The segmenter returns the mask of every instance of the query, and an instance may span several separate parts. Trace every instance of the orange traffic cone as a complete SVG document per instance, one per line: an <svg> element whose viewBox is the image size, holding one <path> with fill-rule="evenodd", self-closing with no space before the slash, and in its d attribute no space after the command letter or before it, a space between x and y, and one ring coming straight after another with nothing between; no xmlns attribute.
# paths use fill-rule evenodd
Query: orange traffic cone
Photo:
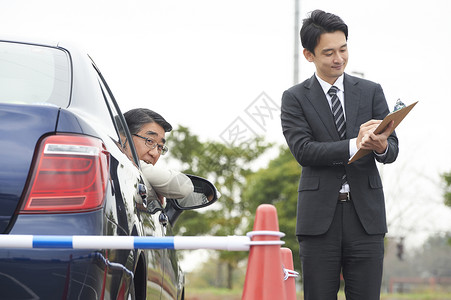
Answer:
<svg viewBox="0 0 451 300"><path fill-rule="evenodd" d="M284 268L285 278L284 276L286 295L287 296L286 300L296 300L296 286L295 279L298 275L298 273L294 271L292 252L289 248L283 247L281 249L282 263Z"/></svg>
<svg viewBox="0 0 451 300"><path fill-rule="evenodd" d="M279 228L276 209L273 205L263 204L257 208L254 224L253 231L247 235L252 236L252 243L250 249L247 269L242 297L242 300L282 300L286 298L285 286L280 247L280 237ZM258 245L258 243L265 243L261 241L268 241L269 245Z"/></svg>

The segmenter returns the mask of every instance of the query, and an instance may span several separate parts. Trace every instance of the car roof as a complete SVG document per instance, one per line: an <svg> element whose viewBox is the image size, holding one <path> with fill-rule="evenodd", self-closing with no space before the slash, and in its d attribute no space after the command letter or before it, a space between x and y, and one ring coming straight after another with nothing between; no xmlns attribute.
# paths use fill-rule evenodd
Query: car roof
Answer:
<svg viewBox="0 0 451 300"><path fill-rule="evenodd" d="M83 44L72 41L62 38L63 39L31 35L18 35L4 34L0 34L0 41L16 43L30 44L35 45L66 49L71 54L87 55L87 52L83 50L87 48Z"/></svg>

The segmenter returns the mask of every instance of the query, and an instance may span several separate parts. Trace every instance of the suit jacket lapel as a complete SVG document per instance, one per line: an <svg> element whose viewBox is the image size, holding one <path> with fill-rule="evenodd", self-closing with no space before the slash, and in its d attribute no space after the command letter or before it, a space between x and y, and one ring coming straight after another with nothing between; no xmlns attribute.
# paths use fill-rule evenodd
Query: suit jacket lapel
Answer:
<svg viewBox="0 0 451 300"><path fill-rule="evenodd" d="M325 127L331 136L335 141L340 139L336 128L334 118L331 111L329 104L323 91L314 74L306 84L305 87L308 91L306 93L307 98L314 108Z"/></svg>
<svg viewBox="0 0 451 300"><path fill-rule="evenodd" d="M346 116L346 121L347 135L346 133L347 138L353 138L357 135L355 131L357 127L357 134L361 124L356 124L358 114L358 110L361 99L361 92L358 86L358 81L346 74L344 74L344 96Z"/></svg>

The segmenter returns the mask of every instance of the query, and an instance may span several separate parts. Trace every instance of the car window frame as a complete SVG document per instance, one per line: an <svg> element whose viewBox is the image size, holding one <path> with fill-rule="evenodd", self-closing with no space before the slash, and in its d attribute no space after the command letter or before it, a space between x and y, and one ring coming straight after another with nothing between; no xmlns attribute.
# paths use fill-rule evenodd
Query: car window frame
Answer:
<svg viewBox="0 0 451 300"><path fill-rule="evenodd" d="M139 158L137 154L133 140L125 119L114 96L105 79L100 71L92 59L90 58L93 66L100 80L99 84L107 106L109 111L109 113L115 127L116 132L119 138L120 145L123 145L123 142L120 137L119 130L118 126L116 122L120 121L125 134L130 146L130 148L133 160L136 166L140 167L140 163ZM117 113L118 119L115 118L112 111L113 107Z"/></svg>

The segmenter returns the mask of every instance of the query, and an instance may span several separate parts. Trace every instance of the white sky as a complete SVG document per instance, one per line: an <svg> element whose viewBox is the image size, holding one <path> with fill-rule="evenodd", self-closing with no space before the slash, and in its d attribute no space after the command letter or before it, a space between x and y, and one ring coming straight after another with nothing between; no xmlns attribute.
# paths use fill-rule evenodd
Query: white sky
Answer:
<svg viewBox="0 0 451 300"><path fill-rule="evenodd" d="M148 107L160 113L174 125L180 124L188 127L204 139L227 140L226 131L239 122L253 134L265 134L269 141L285 144L281 131L278 111L272 110L263 127L246 113L264 101L278 108L283 91L293 85L294 0L217 0L160 0L156 1L148 0L74 0L68 1L0 0L0 34L50 37L79 43L88 51L104 74L123 111L136 107ZM451 170L451 147L448 115L451 111L450 97L447 91L451 61L448 51L451 47L451 0L386 0L372 1L350 0L301 0L300 19L305 18L307 13L317 8L340 15L349 27L349 48L350 56L347 73L362 72L366 78L382 84L390 109L399 97L407 104L420 101L397 130L400 141L400 154L396 163L381 167L386 193L390 236L407 235L406 242L415 245L427 234L451 229L451 209L444 208L439 174ZM315 69L301 56L300 81L310 77Z"/></svg>

